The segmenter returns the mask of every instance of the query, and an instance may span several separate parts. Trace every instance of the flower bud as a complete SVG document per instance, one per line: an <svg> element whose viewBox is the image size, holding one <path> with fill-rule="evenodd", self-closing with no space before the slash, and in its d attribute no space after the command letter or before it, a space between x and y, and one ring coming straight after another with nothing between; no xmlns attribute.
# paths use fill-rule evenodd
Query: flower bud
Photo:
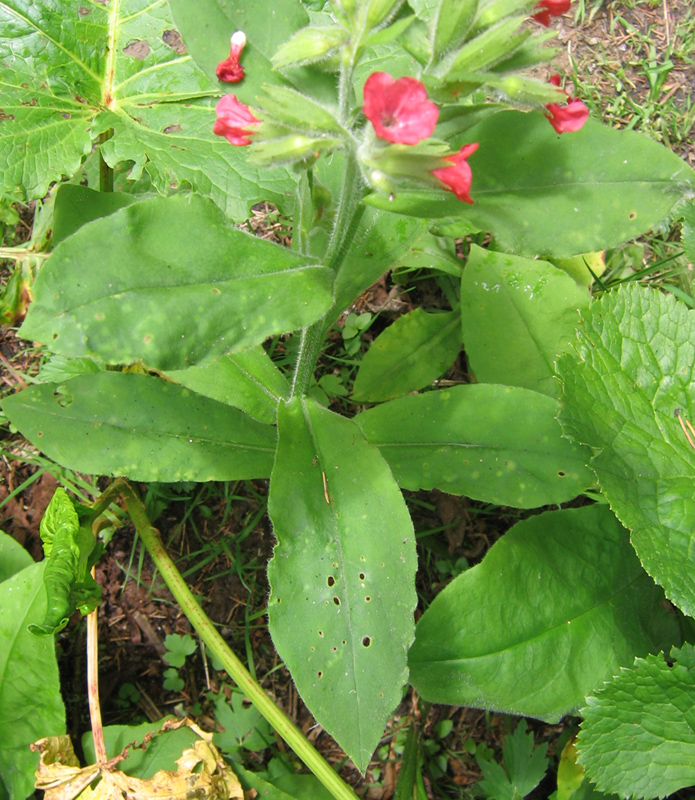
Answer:
<svg viewBox="0 0 695 800"><path fill-rule="evenodd" d="M385 20L395 7L400 4L401 0L368 0L367 11L367 25L370 27L375 27Z"/></svg>
<svg viewBox="0 0 695 800"><path fill-rule="evenodd" d="M308 63L322 59L333 49L341 45L347 40L348 34L343 28L336 26L328 26L324 27L306 27L301 29L275 52L272 60L274 68L282 68L293 64Z"/></svg>
<svg viewBox="0 0 695 800"><path fill-rule="evenodd" d="M314 138L299 134L291 134L277 138L264 140L255 142L250 149L251 160L257 164L283 163L317 159L321 152L338 149L343 146L343 140L327 137Z"/></svg>

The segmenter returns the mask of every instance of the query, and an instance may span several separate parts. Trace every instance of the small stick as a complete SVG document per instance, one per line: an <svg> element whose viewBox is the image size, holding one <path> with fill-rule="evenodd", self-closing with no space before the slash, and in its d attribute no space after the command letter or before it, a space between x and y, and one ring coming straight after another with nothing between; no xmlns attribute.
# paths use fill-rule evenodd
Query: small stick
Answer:
<svg viewBox="0 0 695 800"><path fill-rule="evenodd" d="M695 443L684 423L682 418L678 410L675 412L678 419L682 429L690 444L693 449L695 449ZM693 433L695 436L695 431L692 426L688 420L686 420L688 427Z"/></svg>
<svg viewBox="0 0 695 800"><path fill-rule="evenodd" d="M322 475L324 492L325 499L327 504L330 504L330 497L328 492L328 488L326 475L324 471L322 471Z"/></svg>
<svg viewBox="0 0 695 800"><path fill-rule="evenodd" d="M107 758L100 707L98 685L98 607L87 616L87 684L89 711L97 765L102 766L106 763ZM95 578L95 570L93 566L91 573Z"/></svg>

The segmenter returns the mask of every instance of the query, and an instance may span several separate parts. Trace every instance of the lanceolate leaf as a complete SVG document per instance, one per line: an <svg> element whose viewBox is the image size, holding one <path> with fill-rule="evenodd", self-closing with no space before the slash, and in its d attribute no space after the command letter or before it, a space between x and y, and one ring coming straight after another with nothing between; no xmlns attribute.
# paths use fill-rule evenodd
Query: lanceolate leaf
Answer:
<svg viewBox="0 0 695 800"><path fill-rule="evenodd" d="M3 411L17 428L49 457L61 464L82 472L110 475L123 475L142 481L226 480L269 477L277 441L275 429L254 419L234 408L196 394L171 382L132 373L103 372L78 377L58 387L52 384L35 386L5 399L2 405Z"/></svg>
<svg viewBox="0 0 695 800"><path fill-rule="evenodd" d="M186 367L212 356L258 344L267 336L306 326L327 310L332 301L332 273L304 256L235 229L212 202L193 196L155 198L128 207L84 227L58 247L33 285L35 298L22 328L22 335L48 344L54 352L70 356L96 355L110 364L142 359L149 366L164 370Z"/></svg>
<svg viewBox="0 0 695 800"><path fill-rule="evenodd" d="M35 637L27 631L28 623L43 619L46 609L46 597L43 581L44 563L29 566L0 584L0 729L0 783L4 783L11 798L21 800L33 793L35 772L39 759L29 748L30 743L43 736L60 735L65 731L65 714L60 692L60 685L53 637Z"/></svg>
<svg viewBox="0 0 695 800"><path fill-rule="evenodd" d="M218 83L207 78L192 61L170 15L166 0L145 4L132 0L104 4L57 0L36 3L25 0L7 0L0 5L0 84L2 99L0 118L0 154L4 167L0 180L0 193L21 199L44 196L50 182L72 175L92 147L93 137L109 127L116 133L104 151L108 161L133 160L137 172L146 167L159 191L167 191L171 182L186 181L240 219L246 217L249 205L258 200L282 202L291 191L295 180L285 169L258 170L246 166L246 153L213 134L214 99L222 93Z"/></svg>
<svg viewBox="0 0 695 800"><path fill-rule="evenodd" d="M495 114L465 132L465 142L479 142L480 147L470 158L473 206L459 202L451 193L425 192L401 192L391 203L386 196L371 194L366 202L387 210L429 217L462 216L482 229L493 233L501 245L521 255L551 255L559 257L600 250L632 238L660 222L695 185L695 172L682 160L666 148L638 134L607 128L590 119L579 132L558 136L541 113L509 111ZM465 144L462 137L451 142L455 149Z"/></svg>
<svg viewBox="0 0 695 800"><path fill-rule="evenodd" d="M695 718L692 699L695 694L695 651L691 644L685 644L682 649L673 648L668 664L663 654L637 658L633 666L622 670L594 696L587 698L587 706L580 711L584 717L578 743L580 763L585 766L588 776L601 790L614 792L623 797L643 798L664 797L695 783Z"/></svg>
<svg viewBox="0 0 695 800"><path fill-rule="evenodd" d="M415 642L408 656L412 683L424 700L484 708L556 721L582 703L585 696L635 657L671 644L678 635L676 622L660 604L663 594L642 569L631 548L628 535L606 506L599 505L547 513L520 522L493 546L481 564L466 571L440 593L418 623Z"/></svg>
<svg viewBox="0 0 695 800"><path fill-rule="evenodd" d="M544 261L526 259L473 246L461 282L461 319L464 343L470 366L479 381L521 386L555 397L561 392L555 377L555 360L559 353L568 350L575 338L575 329L579 321L578 309L588 307L590 299L589 292L581 288L566 273Z"/></svg>
<svg viewBox="0 0 695 800"><path fill-rule="evenodd" d="M297 398L280 406L278 415L279 445L270 487L269 510L278 542L268 569L271 592L268 605L270 631L279 653L290 670L300 694L320 724L336 739L361 771L365 770L382 734L386 720L400 700L402 686L407 678L406 654L413 637L414 581L416 558L412 523L400 492L379 452L367 443L354 422L338 416L310 400Z"/></svg>
<svg viewBox="0 0 695 800"><path fill-rule="evenodd" d="M360 414L355 419L369 441L378 446L400 486L411 490L437 488L455 494L464 494L475 499L522 508L528 508L570 500L593 484L593 477L585 466L589 453L561 438L561 431L556 419L558 404L549 397L520 388L495 385L471 384L390 401Z"/></svg>
<svg viewBox="0 0 695 800"><path fill-rule="evenodd" d="M354 385L353 397L356 401L381 402L427 386L449 368L460 350L460 313L456 311L434 314L418 309L401 317L375 340L361 363Z"/></svg>
<svg viewBox="0 0 695 800"><path fill-rule="evenodd" d="M665 589L667 597L689 615L695 614L695 585L692 578L695 567L695 500L693 496L695 453L685 420L695 423L695 314L671 295L631 284L596 300L585 314L575 354L562 356L557 365L564 385L564 406L559 420L571 438L591 446L594 455L591 465L595 470L601 487L617 516L632 532L631 541L645 569Z"/></svg>

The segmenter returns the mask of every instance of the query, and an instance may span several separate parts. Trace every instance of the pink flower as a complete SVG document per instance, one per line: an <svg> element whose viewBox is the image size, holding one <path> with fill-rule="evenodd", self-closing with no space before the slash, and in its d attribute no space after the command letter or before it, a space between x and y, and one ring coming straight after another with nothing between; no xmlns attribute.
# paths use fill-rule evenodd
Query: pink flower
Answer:
<svg viewBox="0 0 695 800"><path fill-rule="evenodd" d="M550 103L546 105L547 112L546 116L554 129L559 134L577 131L581 129L589 117L589 110L581 100L568 96L568 101L563 105L556 103ZM557 73L550 77L549 82L556 86L560 86L560 77Z"/></svg>
<svg viewBox="0 0 695 800"><path fill-rule="evenodd" d="M231 144L239 146L250 145L251 141L248 137L255 132L244 127L255 124L260 122L246 105L238 101L235 95L225 95L218 102L215 109L217 116L213 129L214 134L226 137Z"/></svg>
<svg viewBox="0 0 695 800"><path fill-rule="evenodd" d="M216 73L217 77L220 81L233 83L240 82L244 77L244 69L239 62L239 58L246 43L246 37L243 31L236 31L231 37L230 55L227 59L219 63L216 68Z"/></svg>
<svg viewBox="0 0 695 800"><path fill-rule="evenodd" d="M430 136L435 128L438 117L438 107L427 99L426 89L421 82L411 77L402 77L397 80L387 73L377 72L369 76L364 86L363 114L372 122L377 137L393 143L413 145Z"/></svg>
<svg viewBox="0 0 695 800"><path fill-rule="evenodd" d="M472 180L472 172L467 160L479 147L479 143L473 143L462 147L459 153L446 156L445 160L450 161L453 166L432 170L433 175L445 184L447 191L453 192L459 200L473 204L469 194Z"/></svg>
<svg viewBox="0 0 695 800"><path fill-rule="evenodd" d="M541 9L539 12L533 15L533 19L539 22L545 26L549 26L551 16L559 16L568 11L571 5L571 0L540 0L535 7Z"/></svg>

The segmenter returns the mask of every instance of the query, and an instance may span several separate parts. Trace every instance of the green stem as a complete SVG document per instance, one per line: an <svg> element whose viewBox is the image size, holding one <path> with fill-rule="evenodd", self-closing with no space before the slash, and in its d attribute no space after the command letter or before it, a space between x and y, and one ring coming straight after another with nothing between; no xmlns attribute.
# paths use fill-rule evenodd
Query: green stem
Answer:
<svg viewBox="0 0 695 800"><path fill-rule="evenodd" d="M257 682L251 676L242 663L232 651L197 602L164 547L158 530L151 525L141 501L134 491L125 481L120 484L120 492L125 500L127 510L139 535L172 594L208 649L214 654L238 686L290 747L333 796L337 800L357 800L357 796L329 765L285 714L280 710Z"/></svg>
<svg viewBox="0 0 695 800"><path fill-rule="evenodd" d="M100 146L99 151L99 188L100 192L114 192L114 176L113 169L106 162L103 157L102 151ZM97 140L98 145L102 145L112 137L113 133L113 129L109 129L100 134Z"/></svg>

